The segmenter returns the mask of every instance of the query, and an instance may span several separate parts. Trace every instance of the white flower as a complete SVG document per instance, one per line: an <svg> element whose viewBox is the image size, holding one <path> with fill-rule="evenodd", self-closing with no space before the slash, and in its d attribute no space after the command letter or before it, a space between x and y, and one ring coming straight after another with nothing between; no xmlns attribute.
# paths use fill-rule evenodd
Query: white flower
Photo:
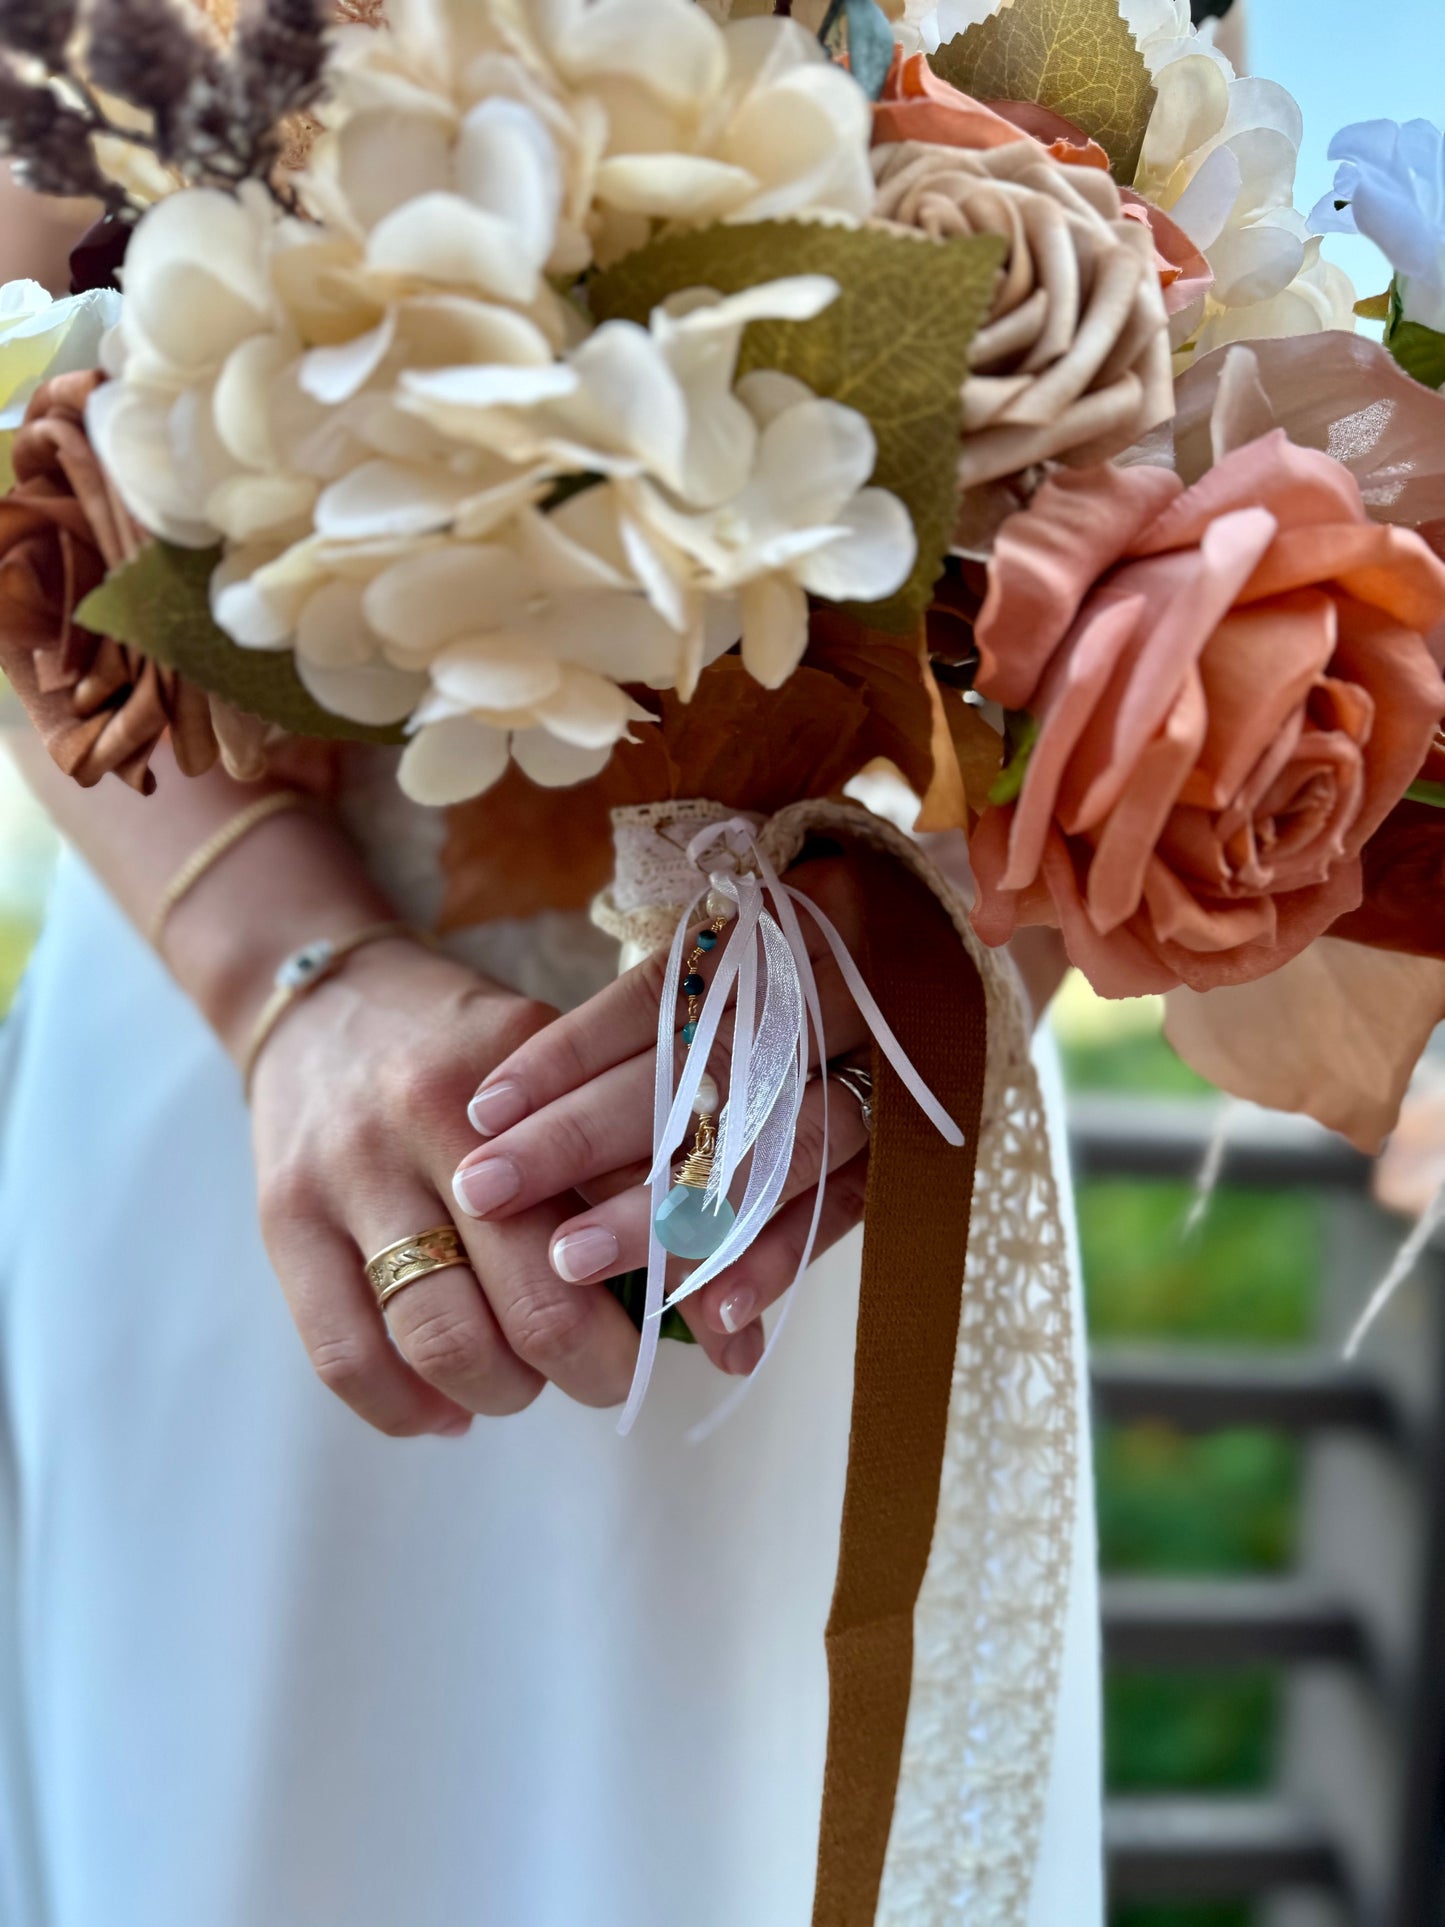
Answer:
<svg viewBox="0 0 1445 1927"><path fill-rule="evenodd" d="M1329 158L1340 163L1332 189L1314 208L1310 223L1316 232L1357 232L1376 242L1395 270L1404 319L1445 332L1445 133L1421 118L1402 125L1385 119L1344 127L1330 143Z"/></svg>
<svg viewBox="0 0 1445 1927"><path fill-rule="evenodd" d="M867 485L876 463L876 444L867 420L854 410L814 395L802 382L763 370L739 381L737 395L750 408L760 432L751 477L734 499L704 515L682 514L646 481L621 490L660 549L689 557L702 587L712 596L737 596L744 665L766 687L777 687L792 674L808 645L807 595L835 601L879 601L895 593L908 578L916 558L916 538L910 518L897 497Z"/></svg>
<svg viewBox="0 0 1445 1927"><path fill-rule="evenodd" d="M121 299L112 291L92 291L56 300L37 282L17 279L0 286L0 432L19 428L31 397L43 382L60 374L93 367L97 363L102 335L117 321Z"/></svg>
<svg viewBox="0 0 1445 1927"><path fill-rule="evenodd" d="M837 298L838 285L828 277L811 275L764 283L727 298L699 289L675 296L653 313L648 328L621 320L602 324L561 362L541 366L476 365L402 372L400 405L457 442L481 444L517 465L548 464L555 470L607 475L651 475L683 503L700 508L726 501L746 485L757 447L757 422L732 387L745 326L760 318L810 319Z"/></svg>
<svg viewBox="0 0 1445 1927"><path fill-rule="evenodd" d="M1214 285L1197 310L1182 320L1193 352L1202 353L1229 341L1353 325L1353 291L1343 273L1321 260L1317 241L1292 203L1302 123L1298 106L1285 89L1265 79L1235 76L1229 62L1188 27L1172 32L1169 14L1175 0L1134 0L1146 27L1141 41L1154 74L1158 97L1148 125L1135 185L1147 200L1164 209L1204 253L1215 275Z"/></svg>

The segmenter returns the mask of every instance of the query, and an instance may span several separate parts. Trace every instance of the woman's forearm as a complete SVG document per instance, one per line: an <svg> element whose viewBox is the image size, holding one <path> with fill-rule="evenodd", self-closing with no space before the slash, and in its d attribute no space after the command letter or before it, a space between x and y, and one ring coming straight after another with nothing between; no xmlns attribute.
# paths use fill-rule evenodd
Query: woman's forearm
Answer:
<svg viewBox="0 0 1445 1927"><path fill-rule="evenodd" d="M368 876L356 852L334 820L320 809L279 813L257 824L201 877L168 917L160 944L167 967L234 1056L239 1057L281 960L302 944L321 936L338 937L396 914ZM148 932L167 885L193 853L270 787L237 784L218 769L201 778L183 778L164 746L152 761L158 787L144 799L112 776L86 791L62 775L27 730L10 732L10 747L22 774L63 835L86 861L139 930Z"/></svg>

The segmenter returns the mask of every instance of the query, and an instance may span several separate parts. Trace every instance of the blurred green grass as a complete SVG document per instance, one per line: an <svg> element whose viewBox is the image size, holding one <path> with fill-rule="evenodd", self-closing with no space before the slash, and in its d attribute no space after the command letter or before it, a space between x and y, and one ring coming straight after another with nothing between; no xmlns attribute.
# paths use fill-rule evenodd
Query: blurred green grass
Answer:
<svg viewBox="0 0 1445 1927"><path fill-rule="evenodd" d="M1081 1184L1078 1205L1089 1332L1093 1341L1279 1347L1304 1343L1312 1327L1323 1233L1317 1203L1308 1194L1218 1190L1197 1233L1185 1237L1190 1185L1103 1180ZM1279 1571L1294 1560L1301 1466L1293 1440L1259 1430L1235 1430L1194 1437L1157 1423L1096 1429L1095 1448L1101 1566L1105 1571L1192 1574ZM1266 1668L1198 1673L1112 1669L1105 1683L1105 1768L1107 1785L1118 1792L1244 1792L1270 1784L1281 1712L1279 1676ZM1211 1089L1175 1057L1160 1034L1158 1007L1098 1005L1074 980L1062 1002L1058 1028L1069 1090L1207 1099ZM1233 1902L1120 1906L1113 1911L1110 1927L1253 1927L1253 1909Z"/></svg>
<svg viewBox="0 0 1445 1927"><path fill-rule="evenodd" d="M12 1002L32 950L36 934L33 924L27 919L0 919L0 1015L8 1010Z"/></svg>

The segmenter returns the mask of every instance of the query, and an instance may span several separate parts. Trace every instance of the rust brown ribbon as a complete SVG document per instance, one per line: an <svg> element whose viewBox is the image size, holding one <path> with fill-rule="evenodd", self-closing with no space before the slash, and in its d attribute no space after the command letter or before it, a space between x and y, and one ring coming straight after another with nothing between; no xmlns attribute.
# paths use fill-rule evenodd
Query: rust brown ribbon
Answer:
<svg viewBox="0 0 1445 1927"><path fill-rule="evenodd" d="M870 1927L874 1923L894 1807L912 1681L914 1613L933 1539L960 1314L986 1056L986 1005L983 982L944 908L925 885L895 861L859 850L866 873L869 924L865 970L870 987L907 1052L967 1136L963 1149L947 1146L876 1050L874 1110L848 1462L837 1577L826 1635L830 1704L813 1927Z"/></svg>

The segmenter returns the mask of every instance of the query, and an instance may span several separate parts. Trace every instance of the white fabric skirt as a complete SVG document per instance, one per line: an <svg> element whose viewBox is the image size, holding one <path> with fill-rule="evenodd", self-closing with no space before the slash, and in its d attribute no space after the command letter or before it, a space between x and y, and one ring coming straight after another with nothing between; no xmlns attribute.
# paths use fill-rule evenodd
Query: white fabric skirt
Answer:
<svg viewBox="0 0 1445 1927"><path fill-rule="evenodd" d="M637 1432L549 1391L521 1417L478 1422L464 1441L391 1441L370 1432L313 1380L264 1254L256 1225L247 1126L235 1076L206 1030L92 879L67 861L8 1043L0 1137L0 1927L808 1927L826 1725L823 1631L833 1582L846 1452L858 1243L814 1267L778 1355L738 1417L697 1448L684 1435L726 1385L692 1348L667 1345ZM1054 1772L1028 1927L1095 1927L1100 1922L1097 1607L1087 1436Z"/></svg>

